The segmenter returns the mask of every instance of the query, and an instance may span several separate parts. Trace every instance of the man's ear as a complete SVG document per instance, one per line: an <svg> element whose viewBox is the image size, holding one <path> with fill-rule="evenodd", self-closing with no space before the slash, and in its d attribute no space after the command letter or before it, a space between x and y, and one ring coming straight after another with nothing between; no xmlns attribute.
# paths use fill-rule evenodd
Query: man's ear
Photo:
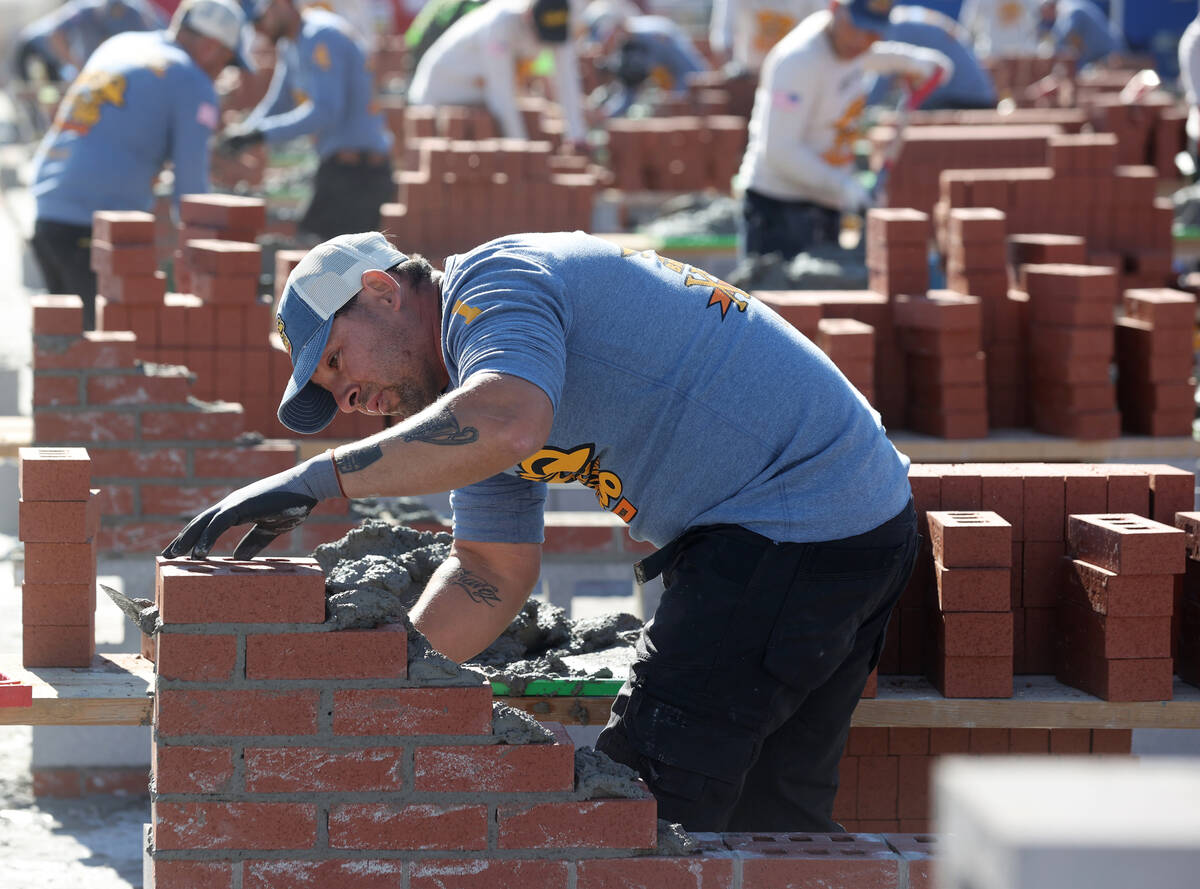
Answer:
<svg viewBox="0 0 1200 889"><path fill-rule="evenodd" d="M399 290L396 280L387 272L376 269L363 271L361 278L363 294L382 304L392 304L396 302L399 295Z"/></svg>

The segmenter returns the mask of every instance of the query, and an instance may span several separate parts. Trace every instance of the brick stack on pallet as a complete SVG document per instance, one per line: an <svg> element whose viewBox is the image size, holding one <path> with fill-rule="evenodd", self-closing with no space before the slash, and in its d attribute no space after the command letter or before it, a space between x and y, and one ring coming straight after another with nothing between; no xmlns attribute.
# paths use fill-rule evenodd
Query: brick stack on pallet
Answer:
<svg viewBox="0 0 1200 889"><path fill-rule="evenodd" d="M1003 698L1012 696L1013 674L1013 617L1011 607L1012 525L992 511L934 511L927 514L936 579L938 608L934 612L935 653L931 661L931 680L944 697Z"/></svg>
<svg viewBox="0 0 1200 889"><path fill-rule="evenodd" d="M19 448L19 536L24 545L24 577L22 585L22 662L25 667L89 667L95 654L95 629L97 538L100 521L100 491L91 488L91 461L85 448Z"/></svg>
<svg viewBox="0 0 1200 889"><path fill-rule="evenodd" d="M852 319L831 319L819 319L816 340L816 344L834 363L851 384L870 402L874 404L875 354L875 331L871 325Z"/></svg>
<svg viewBox="0 0 1200 889"><path fill-rule="evenodd" d="M1175 586L1172 637L1172 655L1175 660L1176 674L1185 682L1200 688L1200 513L1189 510L1177 512L1174 524L1186 533L1187 558L1184 576Z"/></svg>
<svg viewBox="0 0 1200 889"><path fill-rule="evenodd" d="M1128 433L1158 436L1190 436L1195 412L1196 381L1192 374L1194 360L1192 335L1195 319L1195 297L1191 294L1165 288L1127 290L1122 298L1125 316L1116 321L1117 393L1123 427Z"/></svg>
<svg viewBox="0 0 1200 889"><path fill-rule="evenodd" d="M1187 108L1175 98L1160 94L1150 94L1134 104L1124 100L1120 94L1121 86L1105 94L1087 95L1086 91L1090 85L1086 80L1080 105L1086 105L1093 127L1098 130L1115 134L1118 145L1118 162L1122 164L1152 165L1160 177L1177 180L1179 172L1175 164L1175 156L1187 146L1186 128ZM1127 84L1131 75L1127 72L1123 76Z"/></svg>
<svg viewBox="0 0 1200 889"><path fill-rule="evenodd" d="M1109 374L1114 348L1113 308L1118 298L1117 277L1112 269L1097 266L1027 265L1021 267L1021 289L1029 298L1029 326L1030 390L1033 427L1042 432L1085 440L1113 439L1119 436L1121 419L1116 407L1116 391Z"/></svg>
<svg viewBox="0 0 1200 889"><path fill-rule="evenodd" d="M1074 582L1066 586L1058 612L1058 648L1055 671L1059 680L1103 699L1114 701L1156 701L1172 699L1172 619L1175 576L1185 572L1187 539L1183 530L1133 514L1110 513L1069 516L1068 549Z"/></svg>
<svg viewBox="0 0 1200 889"><path fill-rule="evenodd" d="M1034 84L1053 73L1071 82L1076 76L1075 71L1076 63L1073 58L1035 54L1012 54L988 56L984 64L995 85L998 95L1011 98L1019 105L1025 105L1026 91Z"/></svg>
<svg viewBox="0 0 1200 889"><path fill-rule="evenodd" d="M149 329L155 325L155 314L166 292L167 282L166 274L158 270L155 217L149 213L134 211L101 211L94 214L91 266L97 275L96 328L102 328L106 318L119 317L124 329Z"/></svg>
<svg viewBox="0 0 1200 889"><path fill-rule="evenodd" d="M746 119L737 116L714 115L706 117L693 116L628 119L624 118L612 119L606 125L608 132L609 165L613 175L613 187L627 191L699 191L711 188L723 193L728 193L746 147Z"/></svg>
<svg viewBox="0 0 1200 889"><path fill-rule="evenodd" d="M951 439L984 438L988 431L987 395L982 347L982 311L979 298L937 289L921 296L897 296L894 300L894 318L901 346L907 358L908 402L907 427L921 433Z"/></svg>

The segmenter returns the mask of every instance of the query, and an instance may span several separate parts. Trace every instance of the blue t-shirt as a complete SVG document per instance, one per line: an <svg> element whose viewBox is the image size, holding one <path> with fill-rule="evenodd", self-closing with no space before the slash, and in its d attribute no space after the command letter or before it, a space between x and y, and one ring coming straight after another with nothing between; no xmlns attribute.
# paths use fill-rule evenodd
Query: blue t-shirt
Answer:
<svg viewBox="0 0 1200 889"><path fill-rule="evenodd" d="M53 124L36 151L32 192L36 200L37 218L90 226L95 210L151 210L153 203L153 182L167 160L173 162L174 196L209 191L209 138L220 117L213 82L164 31L123 33L109 39L97 49L64 96Z"/></svg>
<svg viewBox="0 0 1200 889"><path fill-rule="evenodd" d="M629 34L619 52L626 64L632 64L646 73L649 82L664 90L679 94L686 91L688 75L709 70L709 65L675 22L663 16L631 16L626 23ZM622 116L636 99L636 90L623 85L604 106L609 116Z"/></svg>
<svg viewBox="0 0 1200 889"><path fill-rule="evenodd" d="M295 43L282 44L272 81L261 103L248 117L246 125L262 130L269 143L278 143L306 135L314 135L318 156L325 158L340 150L352 149L386 153L390 151L391 137L374 100L374 85L362 43L346 20L325 10L309 9L303 12L301 31Z"/></svg>
<svg viewBox="0 0 1200 889"><path fill-rule="evenodd" d="M1074 52L1078 57L1078 67L1083 67L1101 59L1122 48L1123 42L1120 36L1112 27L1102 11L1093 3L1086 0L1059 0L1053 32L1056 53Z"/></svg>
<svg viewBox="0 0 1200 889"><path fill-rule="evenodd" d="M868 531L900 512L910 498L906 459L887 439L877 414L821 351L765 304L698 269L648 251L632 252L593 236L578 232L506 236L447 259L442 288L442 351L452 387L485 370L515 376L540 386L554 406L554 421L544 448L513 469L451 493L456 537L488 542L541 542L545 483L579 481L593 490L601 506L625 521L633 538L662 546L692 526L735 523L775 540L808 542L843 538Z"/></svg>
<svg viewBox="0 0 1200 889"><path fill-rule="evenodd" d="M22 44L31 44L46 52L50 52L49 35L60 32L80 58L86 61L99 45L110 37L128 31L146 31L163 27L165 23L161 15L143 0L69 0L59 8L27 25L22 31L19 39Z"/></svg>
<svg viewBox="0 0 1200 889"><path fill-rule="evenodd" d="M953 75L928 96L922 107L930 108L962 106L973 107L994 106L998 99L991 77L984 69L973 51L944 29L934 24L915 21L902 21L890 23L883 39L936 50L947 56L954 65ZM885 101L894 77L878 77L868 97L869 104L879 104Z"/></svg>

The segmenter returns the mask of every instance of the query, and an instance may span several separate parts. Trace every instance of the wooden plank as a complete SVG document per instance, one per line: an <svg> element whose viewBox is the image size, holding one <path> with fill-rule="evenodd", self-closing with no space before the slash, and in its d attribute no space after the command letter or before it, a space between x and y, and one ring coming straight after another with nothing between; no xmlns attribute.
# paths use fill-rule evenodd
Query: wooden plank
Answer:
<svg viewBox="0 0 1200 889"><path fill-rule="evenodd" d="M579 697L573 696L497 696L495 700L525 711L541 721L575 725L606 725L614 696Z"/></svg>
<svg viewBox="0 0 1200 889"><path fill-rule="evenodd" d="M150 725L152 715L153 663L133 653L98 654L91 668L23 668L15 658L0 661L0 673L33 687L32 707L0 708L0 724L11 725Z"/></svg>
<svg viewBox="0 0 1200 889"><path fill-rule="evenodd" d="M1139 460L1149 462L1200 457L1200 443L1189 437L1151 437L1131 436L1105 441L1083 441L1046 435L1025 429L993 431L986 439L962 440L948 440L906 431L889 431L889 437L898 449L918 463L965 462L1049 462L1064 463L1087 462L1101 463L1113 460Z"/></svg>

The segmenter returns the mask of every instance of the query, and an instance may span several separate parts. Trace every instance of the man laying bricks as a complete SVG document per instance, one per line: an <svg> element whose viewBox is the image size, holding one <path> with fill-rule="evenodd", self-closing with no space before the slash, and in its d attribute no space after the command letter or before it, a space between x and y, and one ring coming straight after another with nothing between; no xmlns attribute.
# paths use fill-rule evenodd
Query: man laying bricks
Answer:
<svg viewBox="0 0 1200 889"><path fill-rule="evenodd" d="M509 235L447 260L444 274L402 254L376 232L336 238L311 250L292 273L277 308L277 325L295 363L278 414L296 432L316 433L341 410L394 415L395 426L234 492L195 518L163 553L203 559L230 526L254 523L234 554L247 559L299 522L324 498L410 495L451 489L455 539L450 555L411 610L412 621L440 652L463 662L487 647L515 617L539 577L545 483L581 482L640 539L661 547L635 567L644 580L662 574L666 589L597 747L640 771L660 803L660 815L694 830L837 830L830 814L851 713L878 658L890 610L908 580L918 543L905 457L892 446L871 407L817 348L761 302L694 267L578 233Z"/></svg>

